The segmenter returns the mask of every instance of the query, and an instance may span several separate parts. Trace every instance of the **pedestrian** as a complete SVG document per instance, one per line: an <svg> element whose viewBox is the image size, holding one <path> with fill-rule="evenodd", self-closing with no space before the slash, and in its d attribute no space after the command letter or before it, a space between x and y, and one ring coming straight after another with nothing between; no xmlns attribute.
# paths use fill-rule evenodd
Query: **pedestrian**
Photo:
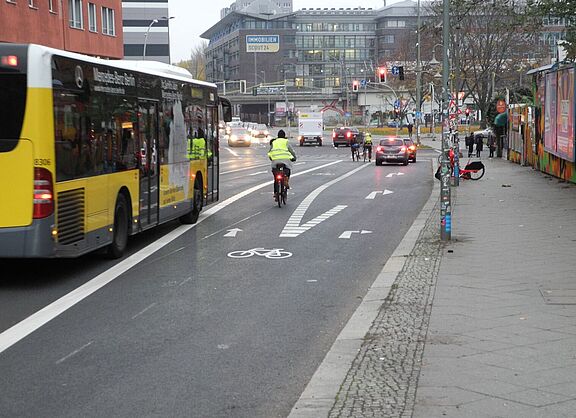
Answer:
<svg viewBox="0 0 576 418"><path fill-rule="evenodd" d="M494 157L494 153L496 149L496 139L495 137L491 132L488 137L488 142L487 144L489 148L490 154L489 153L489 158L493 158Z"/></svg>
<svg viewBox="0 0 576 418"><path fill-rule="evenodd" d="M407 126L409 137L412 138L413 126L413 125L410 121Z"/></svg>
<svg viewBox="0 0 576 418"><path fill-rule="evenodd" d="M465 137L465 144L468 148L468 158L471 158L473 154L474 148L474 136L472 132L470 135Z"/></svg>
<svg viewBox="0 0 576 418"><path fill-rule="evenodd" d="M476 157L480 158L482 150L483 150L483 138L482 136L478 136L476 139Z"/></svg>

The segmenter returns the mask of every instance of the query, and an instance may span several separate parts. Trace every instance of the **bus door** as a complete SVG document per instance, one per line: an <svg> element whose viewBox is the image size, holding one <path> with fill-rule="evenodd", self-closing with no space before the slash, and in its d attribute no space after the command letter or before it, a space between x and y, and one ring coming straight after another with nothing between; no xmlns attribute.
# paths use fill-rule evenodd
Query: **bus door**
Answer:
<svg viewBox="0 0 576 418"><path fill-rule="evenodd" d="M216 107L209 106L207 109L207 129L206 133L207 149L208 162L207 169L207 184L208 188L206 197L207 203L216 202L219 198L218 194L219 190L219 149L218 126L218 111Z"/></svg>
<svg viewBox="0 0 576 418"><path fill-rule="evenodd" d="M141 229L145 229L158 223L159 215L159 174L157 150L158 148L158 103L153 101L139 100L139 124L140 156L139 160L140 176L140 212L139 216Z"/></svg>

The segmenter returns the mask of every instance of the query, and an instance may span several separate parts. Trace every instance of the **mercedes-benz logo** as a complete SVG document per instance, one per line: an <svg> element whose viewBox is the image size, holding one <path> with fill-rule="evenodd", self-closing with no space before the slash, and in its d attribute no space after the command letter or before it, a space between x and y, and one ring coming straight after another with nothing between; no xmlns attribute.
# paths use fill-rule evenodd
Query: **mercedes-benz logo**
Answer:
<svg viewBox="0 0 576 418"><path fill-rule="evenodd" d="M77 65L75 69L75 81L78 88L82 88L84 79L82 67L79 65Z"/></svg>

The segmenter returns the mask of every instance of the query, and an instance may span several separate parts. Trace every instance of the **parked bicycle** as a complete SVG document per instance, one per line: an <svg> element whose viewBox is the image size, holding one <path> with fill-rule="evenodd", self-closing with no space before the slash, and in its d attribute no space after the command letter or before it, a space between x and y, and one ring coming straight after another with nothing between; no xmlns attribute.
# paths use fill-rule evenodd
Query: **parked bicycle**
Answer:
<svg viewBox="0 0 576 418"><path fill-rule="evenodd" d="M278 207L282 207L282 205L286 205L287 199L287 195L286 178L284 170L287 168L284 164L279 164L276 169L273 170L274 178L274 198L278 205Z"/></svg>
<svg viewBox="0 0 576 418"><path fill-rule="evenodd" d="M483 177L485 171L485 167L483 163L478 160L472 162L470 158L463 169L460 164L459 173L459 177L466 180L478 180ZM455 170L454 169L454 152L451 147L448 151L449 159L449 166L451 171ZM436 178L440 179L440 174L442 159L442 154L440 154L438 158L438 169L435 175Z"/></svg>

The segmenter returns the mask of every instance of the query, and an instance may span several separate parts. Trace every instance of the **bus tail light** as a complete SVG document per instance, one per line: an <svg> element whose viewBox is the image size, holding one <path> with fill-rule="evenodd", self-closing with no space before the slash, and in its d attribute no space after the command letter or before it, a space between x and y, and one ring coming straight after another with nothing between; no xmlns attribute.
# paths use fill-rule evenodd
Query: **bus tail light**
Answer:
<svg viewBox="0 0 576 418"><path fill-rule="evenodd" d="M50 216L54 210L54 193L51 173L47 169L41 168L34 168L34 196L33 200L34 204L33 215L33 219L41 219Z"/></svg>
<svg viewBox="0 0 576 418"><path fill-rule="evenodd" d="M0 61L2 65L15 67L18 66L18 57L14 55L9 55L7 56L2 56L0 57Z"/></svg>

